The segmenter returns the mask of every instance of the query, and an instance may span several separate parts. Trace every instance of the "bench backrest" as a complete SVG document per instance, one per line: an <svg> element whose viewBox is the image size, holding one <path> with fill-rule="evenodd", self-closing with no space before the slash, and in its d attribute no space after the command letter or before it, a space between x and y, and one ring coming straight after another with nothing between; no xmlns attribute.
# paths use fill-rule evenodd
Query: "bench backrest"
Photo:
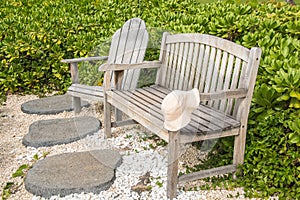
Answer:
<svg viewBox="0 0 300 200"><path fill-rule="evenodd" d="M133 18L127 21L126 21L124 25L120 29L116 31L112 38L112 40L108 58L108 63L113 64L132 64L144 61L144 58L148 42L148 33L144 21L139 18ZM136 89L140 73L140 69L135 69L133 70L126 70L124 73L122 85L120 89Z"/></svg>
<svg viewBox="0 0 300 200"><path fill-rule="evenodd" d="M193 88L198 88L200 92L211 92L220 91L228 89L234 89L243 88L248 89L247 98L240 100L222 98L221 100L202 102L236 118L244 117L247 118L258 68L261 51L260 48L253 48L250 50L242 46L227 40L213 36L204 34L176 34L172 35L168 33L164 33L161 49L160 59L163 63L162 67L158 70L156 84L175 90L189 90Z"/></svg>

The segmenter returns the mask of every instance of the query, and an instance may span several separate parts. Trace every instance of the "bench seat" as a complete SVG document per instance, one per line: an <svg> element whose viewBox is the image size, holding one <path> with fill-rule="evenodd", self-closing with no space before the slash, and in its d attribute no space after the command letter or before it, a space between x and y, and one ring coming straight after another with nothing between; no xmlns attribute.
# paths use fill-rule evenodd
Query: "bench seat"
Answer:
<svg viewBox="0 0 300 200"><path fill-rule="evenodd" d="M107 101L115 106L123 112L128 114L130 118L134 118L139 123L151 130L156 130L155 132L163 139L168 142L169 141L168 134L168 130L163 128L164 119L161 110L161 105L162 101L167 94L172 90L162 87L156 85L156 86L133 90L115 90L107 92ZM180 130L180 142L184 143L188 142L192 142L223 137L238 135L239 132L240 122L225 114L211 107L201 104L200 104L197 110L193 112L191 121L187 126Z"/></svg>

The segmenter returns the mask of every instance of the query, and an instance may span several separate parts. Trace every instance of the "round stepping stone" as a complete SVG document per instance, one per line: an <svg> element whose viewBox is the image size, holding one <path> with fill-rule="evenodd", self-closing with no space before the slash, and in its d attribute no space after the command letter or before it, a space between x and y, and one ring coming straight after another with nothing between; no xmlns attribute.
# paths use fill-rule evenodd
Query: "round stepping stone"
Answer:
<svg viewBox="0 0 300 200"><path fill-rule="evenodd" d="M75 193L93 193L97 194L104 190L106 190L112 185L115 178L115 169L121 164L122 160L121 156L118 152L111 150L94 150L92 151L70 153L66 153L48 157L35 163L31 169L29 170L25 179L25 188L27 190L35 195L49 198L54 195L60 195L61 197Z"/></svg>
<svg viewBox="0 0 300 200"><path fill-rule="evenodd" d="M31 124L29 128L29 133L24 136L22 142L26 146L39 147L46 146L50 146L69 143L78 140L96 132L101 128L101 122L97 119L93 117L87 116L83 116L81 117L69 118L42 120L37 121Z"/></svg>
<svg viewBox="0 0 300 200"><path fill-rule="evenodd" d="M72 96L68 95L56 95L58 96L54 96L37 99L26 102L21 105L21 109L24 113L33 114L37 114L41 115L46 114L55 114L60 113L66 111L72 111L73 109L72 100ZM86 101L81 101L81 106L84 107L90 106L88 105L90 104Z"/></svg>

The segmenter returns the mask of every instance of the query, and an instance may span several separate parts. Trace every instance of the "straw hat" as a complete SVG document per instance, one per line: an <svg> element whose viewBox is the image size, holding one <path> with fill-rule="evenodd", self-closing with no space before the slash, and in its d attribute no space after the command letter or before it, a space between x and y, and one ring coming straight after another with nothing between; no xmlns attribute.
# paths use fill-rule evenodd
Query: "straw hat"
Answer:
<svg viewBox="0 0 300 200"><path fill-rule="evenodd" d="M190 122L192 113L198 106L200 102L200 98L198 89L194 88L194 89L187 91L181 91L177 90L173 91L170 93L163 99L161 107L162 112L164 116L164 128L171 131L176 131L184 127Z"/></svg>

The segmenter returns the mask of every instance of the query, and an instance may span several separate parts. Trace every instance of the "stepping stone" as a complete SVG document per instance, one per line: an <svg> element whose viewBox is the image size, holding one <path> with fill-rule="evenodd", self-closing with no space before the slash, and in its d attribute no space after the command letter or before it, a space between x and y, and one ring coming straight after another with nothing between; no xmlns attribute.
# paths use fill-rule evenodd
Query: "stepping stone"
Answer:
<svg viewBox="0 0 300 200"><path fill-rule="evenodd" d="M41 115L46 114L55 114L60 113L66 111L72 111L73 109L72 100L72 96L68 95L57 95L59 96L54 96L37 99L26 102L21 105L21 109L24 113L33 114L37 114ZM81 101L81 103L82 107L86 107L90 104L86 101Z"/></svg>
<svg viewBox="0 0 300 200"><path fill-rule="evenodd" d="M122 160L121 155L116 151L110 150L97 150L62 154L48 157L35 163L31 169L29 170L25 179L25 186L26 190L37 196L41 196L45 198L49 198L54 195L60 195L61 197L75 193L92 193L97 194L104 190L106 190L112 185L115 178L115 169L121 164Z"/></svg>
<svg viewBox="0 0 300 200"><path fill-rule="evenodd" d="M29 133L24 136L22 142L26 146L38 147L47 146L52 146L54 145L70 143L74 141L78 140L96 132L101 128L101 122L97 119L93 117L87 116L80 116L82 117L66 118L59 119L41 120L37 121L31 124L29 128Z"/></svg>

